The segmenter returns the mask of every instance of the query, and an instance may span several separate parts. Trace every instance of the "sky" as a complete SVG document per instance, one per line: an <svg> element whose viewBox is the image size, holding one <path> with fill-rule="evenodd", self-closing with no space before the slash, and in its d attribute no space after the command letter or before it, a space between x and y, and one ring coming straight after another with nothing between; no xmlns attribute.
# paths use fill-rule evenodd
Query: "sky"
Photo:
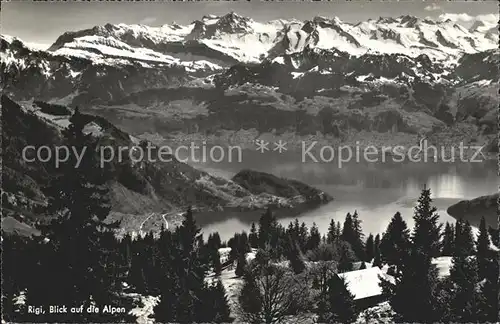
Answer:
<svg viewBox="0 0 500 324"><path fill-rule="evenodd" d="M498 21L499 3L494 0L473 2L451 1L423 1L419 0L409 1L351 1L339 0L330 2L304 2L286 1L274 2L246 1L211 1L189 2L43 2L19 1L3 2L0 14L0 33L18 37L34 46L47 48L62 34L67 31L75 31L109 23L143 24L153 26L159 26L172 23L187 24L207 14L222 15L232 11L244 16L250 17L257 21L267 21L275 19L295 18L301 20L309 19L315 16L338 17L344 21L354 23L372 18L387 17L395 17L407 14L423 18L444 19L449 18L466 26L477 18L488 20L493 22Z"/></svg>

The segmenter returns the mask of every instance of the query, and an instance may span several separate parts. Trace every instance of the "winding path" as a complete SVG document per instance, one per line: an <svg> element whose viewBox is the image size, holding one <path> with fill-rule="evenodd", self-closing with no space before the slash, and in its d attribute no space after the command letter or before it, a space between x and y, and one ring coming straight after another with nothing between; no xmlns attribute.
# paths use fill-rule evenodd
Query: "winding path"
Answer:
<svg viewBox="0 0 500 324"><path fill-rule="evenodd" d="M165 229L167 229L168 231L169 226L166 216L172 215L178 213L178 211L175 211L173 212L161 214L160 215L161 216L163 220L165 225ZM139 233L142 234L143 234L143 227L147 220L148 221L151 217L159 215L157 213L152 213L142 221L139 227Z"/></svg>

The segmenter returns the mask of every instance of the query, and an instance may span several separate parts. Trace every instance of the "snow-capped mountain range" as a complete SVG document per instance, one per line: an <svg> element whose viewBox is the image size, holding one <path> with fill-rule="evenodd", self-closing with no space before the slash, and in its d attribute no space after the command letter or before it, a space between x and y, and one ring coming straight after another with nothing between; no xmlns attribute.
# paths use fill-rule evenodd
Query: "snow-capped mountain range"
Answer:
<svg viewBox="0 0 500 324"><path fill-rule="evenodd" d="M498 29L482 21L477 20L469 30L451 20L443 21L436 21L409 16L403 16L396 18L381 18L353 24L343 22L338 18L315 17L308 21L286 20L278 20L261 23L234 13L221 16L205 16L186 26L182 26L175 23L152 28L144 25L108 24L74 32L67 32L60 36L48 50L54 55L71 56L103 62L110 58L128 58L140 61L192 65L196 68L213 68L222 67L239 62L259 62L263 59L300 52L307 46L326 50L335 49L357 56L370 53L392 54L396 53L417 56L421 54L440 60L447 60L458 57L464 53L474 53L498 47Z"/></svg>
<svg viewBox="0 0 500 324"><path fill-rule="evenodd" d="M140 25L110 24L62 34L46 51L40 51L11 36L0 36L1 83L3 91L18 100L44 100L95 110L134 134L177 131L186 133L215 131L216 127L233 131L255 128L260 132L279 130L312 134L330 132L332 128L318 111L331 110L335 119L348 120L343 127L383 131L396 128L415 133L422 127L429 130L470 118L490 134L495 131L494 110L498 105L498 28L484 21L476 21L468 29L449 20L436 21L408 16L370 20L354 24L343 22L337 18L315 17L307 21L279 20L262 23L233 13L222 16L208 15L186 26L172 24L155 27ZM373 116L374 107L381 110L394 109L396 115ZM298 119L302 120L300 130L295 124Z"/></svg>

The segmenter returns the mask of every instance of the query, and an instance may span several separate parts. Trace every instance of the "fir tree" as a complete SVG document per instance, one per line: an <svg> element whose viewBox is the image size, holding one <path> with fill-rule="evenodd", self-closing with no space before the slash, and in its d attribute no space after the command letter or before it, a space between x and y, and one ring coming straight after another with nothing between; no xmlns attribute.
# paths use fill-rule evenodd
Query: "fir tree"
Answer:
<svg viewBox="0 0 500 324"><path fill-rule="evenodd" d="M252 314L249 317L254 320L259 318L258 314L260 314L262 310L262 302L261 293L256 281L254 275L251 271L247 271L244 276L243 284L238 298L240 309L240 315Z"/></svg>
<svg viewBox="0 0 500 324"><path fill-rule="evenodd" d="M371 261L373 260L375 251L374 238L372 234L370 233L366 241L365 250L366 250L365 255L366 253L366 261L370 262Z"/></svg>
<svg viewBox="0 0 500 324"><path fill-rule="evenodd" d="M349 290L346 282L343 277L335 276L329 280L328 290L329 302L329 310L331 313L328 323L350 323L354 322L357 318L358 314L354 301L354 296Z"/></svg>
<svg viewBox="0 0 500 324"><path fill-rule="evenodd" d="M500 264L498 260L500 260L500 252L496 251L492 252L491 259L486 276L482 281L480 285L480 296L478 308L479 312L478 320L481 322L488 322L493 323L498 322L500 315L500 275L499 268Z"/></svg>
<svg viewBox="0 0 500 324"><path fill-rule="evenodd" d="M239 277L243 276L245 274L245 270L247 266L247 262L246 258L245 253L240 253L238 256L237 260L237 264L235 272L235 275Z"/></svg>
<svg viewBox="0 0 500 324"><path fill-rule="evenodd" d="M450 309L451 309L451 317L452 321L469 323L477 320L478 306L479 297L476 290L476 286L478 281L476 265L476 262L467 255L467 251L460 252L455 250L455 255L453 258L453 265L450 271L450 279L453 288L452 293Z"/></svg>
<svg viewBox="0 0 500 324"><path fill-rule="evenodd" d="M218 250L220 247L221 249L221 240L220 236L218 232L216 232L210 234L207 241L207 246L208 248L214 250Z"/></svg>
<svg viewBox="0 0 500 324"><path fill-rule="evenodd" d="M381 255L380 250L380 236L378 233L375 238L374 245L374 253L373 266L376 266L381 267L382 265Z"/></svg>
<svg viewBox="0 0 500 324"><path fill-rule="evenodd" d="M343 227L341 237L343 240L351 244L353 250L358 259L362 260L365 259L364 246L362 239L362 235L360 223L362 222L358 218L357 211L352 216L349 212L346 216Z"/></svg>
<svg viewBox="0 0 500 324"><path fill-rule="evenodd" d="M225 289L220 279L210 288L210 293L208 299L209 303L208 303L211 314L211 316L206 316L203 320L204 322L227 323L232 321L230 314L230 310L226 293Z"/></svg>
<svg viewBox="0 0 500 324"><path fill-rule="evenodd" d="M97 153L98 142L91 134L85 135L83 129L89 119L76 109L70 120L69 126L63 131L64 145L70 149L71 153L67 161L60 166L59 175L52 180L46 194L50 197L47 210L49 214L58 216L50 226L43 228L44 235L50 240L49 245L54 249L51 253L54 262L47 263L47 277L39 279L46 282L58 284L50 287L51 294L47 296L46 291L36 292L37 287L32 287L30 294L30 302L34 304L65 304L70 299L74 305L89 306L90 296L99 304L110 304L114 289L114 279L110 274L105 263L106 256L113 252L112 247L102 241L102 232L117 226L117 223L110 225L104 222L110 211L110 206L106 182L110 179L107 170L100 167ZM91 315L85 314L72 314L72 321L98 320ZM74 152L80 153L82 157L78 158ZM44 290L43 285L37 285L40 289Z"/></svg>
<svg viewBox="0 0 500 324"><path fill-rule="evenodd" d="M298 243L301 251L305 251L307 247L307 245L309 238L309 231L304 221L302 223L298 231Z"/></svg>
<svg viewBox="0 0 500 324"><path fill-rule="evenodd" d="M456 224L455 238L454 245L454 255L471 255L475 254L474 239L472 234L472 230L471 226L468 221L466 221L459 219Z"/></svg>
<svg viewBox="0 0 500 324"><path fill-rule="evenodd" d="M481 219L479 230L479 234L477 240L477 261L478 273L479 279L487 278L486 277L488 273L489 263L491 262L491 258L492 252L490 251L490 247L489 234L487 230L484 215Z"/></svg>
<svg viewBox="0 0 500 324"><path fill-rule="evenodd" d="M479 321L484 322L498 322L500 315L500 273L499 269L500 265L500 252L490 249L490 244L487 232L490 234L492 243L498 247L499 234L498 229L494 229L490 227L486 230L486 224L483 217L480 224L480 231L477 243L477 256L478 276L481 281L480 286L480 298L478 307L479 311Z"/></svg>
<svg viewBox="0 0 500 324"><path fill-rule="evenodd" d="M220 276L222 269L220 259L220 255L218 251L219 250L211 250L210 255L210 259L213 270L216 276Z"/></svg>
<svg viewBox="0 0 500 324"><path fill-rule="evenodd" d="M440 253L439 242L440 227L438 224L438 216L435 212L436 208L431 205L432 201L430 195L430 190L424 188L419 199L416 207L414 216L415 226L412 236L412 243L408 255L403 255L403 259L401 265L395 275L396 284L394 285L381 277L381 283L384 293L390 295L390 303L397 316L397 321L412 322L422 322L426 323L439 321L441 314L440 304L437 298L438 273L435 265L432 264L432 258Z"/></svg>
<svg viewBox="0 0 500 324"><path fill-rule="evenodd" d="M414 216L415 226L412 237L413 245L418 251L418 252L427 257L438 257L440 253L440 232L442 224L438 224L439 216L436 212L437 210L436 206L432 206L432 202L430 189L423 189L421 196L419 197Z"/></svg>
<svg viewBox="0 0 500 324"><path fill-rule="evenodd" d="M316 248L320 245L321 241L321 236L319 232L319 230L315 222L313 224L310 230L309 238L307 246L307 250L312 250Z"/></svg>
<svg viewBox="0 0 500 324"><path fill-rule="evenodd" d="M398 211L392 218L381 240L380 249L381 258L383 262L398 267L396 268L401 268L405 256L409 253L410 243L410 233L404 220Z"/></svg>
<svg viewBox="0 0 500 324"><path fill-rule="evenodd" d="M259 229L258 233L259 241L259 247L264 249L268 247L272 248L276 248L277 238L277 229L278 225L277 221L270 208L268 208L264 214L260 217L259 222Z"/></svg>
<svg viewBox="0 0 500 324"><path fill-rule="evenodd" d="M297 243L291 240L290 241L290 246L288 250L289 250L287 254L289 262L291 268L294 272L296 274L303 272L305 268L305 264L302 258L302 254L300 250L300 248Z"/></svg>
<svg viewBox="0 0 500 324"><path fill-rule="evenodd" d="M339 244L339 250L338 271L341 272L345 272L352 271L353 269L353 263L355 260L355 256L349 243L344 241Z"/></svg>
<svg viewBox="0 0 500 324"><path fill-rule="evenodd" d="M208 262L202 254L203 240L198 227L195 221L191 207L184 215L184 219L180 227L177 227L174 234L175 244L170 250L171 258L171 270L164 273L165 277L162 280L160 289L161 293L159 302L154 309L156 320L164 322L191 322L199 320L200 314L204 314L203 310L206 304L204 297L206 294L205 276L208 269ZM172 301L176 302L172 306Z"/></svg>
<svg viewBox="0 0 500 324"><path fill-rule="evenodd" d="M335 221L332 219L331 219L328 230L326 240L327 243L333 243L337 238L338 240L337 231L337 227Z"/></svg>
<svg viewBox="0 0 500 324"><path fill-rule="evenodd" d="M451 256L453 255L455 238L454 237L455 233L454 232L455 230L453 225L448 222L446 222L446 223L443 235L442 253L440 253L444 256Z"/></svg>
<svg viewBox="0 0 500 324"><path fill-rule="evenodd" d="M251 248L258 248L259 241L256 226L254 222L252 222L251 228L249 236L249 243Z"/></svg>

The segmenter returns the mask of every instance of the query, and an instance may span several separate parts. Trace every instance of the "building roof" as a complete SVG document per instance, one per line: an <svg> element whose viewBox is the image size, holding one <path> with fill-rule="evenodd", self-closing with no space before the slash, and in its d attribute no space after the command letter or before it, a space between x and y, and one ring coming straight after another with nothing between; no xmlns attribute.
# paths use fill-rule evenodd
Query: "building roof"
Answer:
<svg viewBox="0 0 500 324"><path fill-rule="evenodd" d="M347 284L349 290L354 296L354 300L357 300L380 295L382 294L382 290L379 284L380 282L379 275L383 277L392 282L394 281L394 278L384 272L378 267L372 267L370 268L347 272L339 274L337 276L344 278Z"/></svg>

